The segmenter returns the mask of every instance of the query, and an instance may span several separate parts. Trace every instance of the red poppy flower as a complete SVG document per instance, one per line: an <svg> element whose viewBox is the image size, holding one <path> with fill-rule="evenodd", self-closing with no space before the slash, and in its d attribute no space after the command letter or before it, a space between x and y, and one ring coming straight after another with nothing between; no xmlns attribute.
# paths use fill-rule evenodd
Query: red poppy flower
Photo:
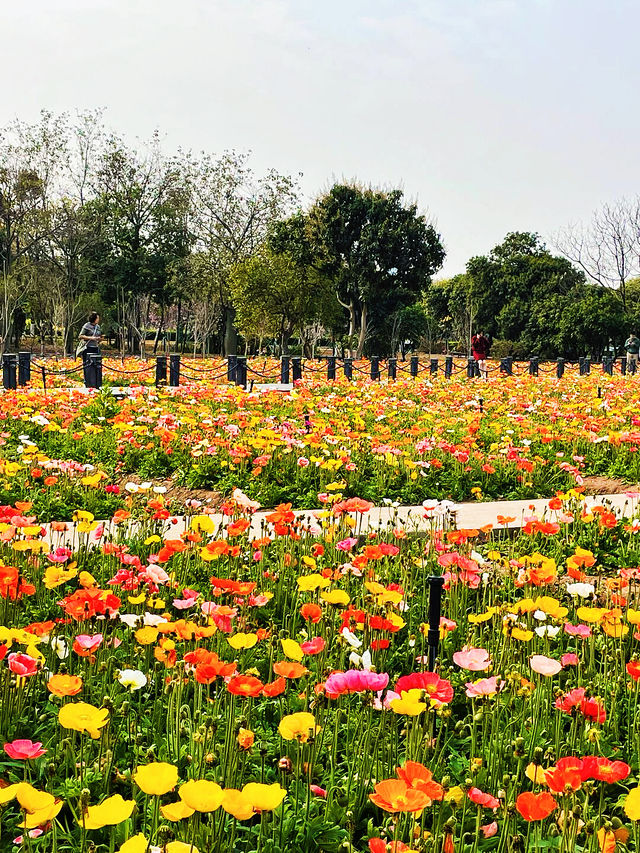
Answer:
<svg viewBox="0 0 640 853"><path fill-rule="evenodd" d="M404 676L398 679L395 689L397 693L402 694L400 693L414 689L421 689L427 694L426 698L433 700L438 705L448 704L452 700L454 693L452 685L448 680L440 678L437 673L429 672L419 672Z"/></svg>
<svg viewBox="0 0 640 853"><path fill-rule="evenodd" d="M528 822L542 820L549 816L557 807L557 803L553 796L547 792L536 794L529 792L524 792L517 797L515 805L517 810L524 819Z"/></svg>

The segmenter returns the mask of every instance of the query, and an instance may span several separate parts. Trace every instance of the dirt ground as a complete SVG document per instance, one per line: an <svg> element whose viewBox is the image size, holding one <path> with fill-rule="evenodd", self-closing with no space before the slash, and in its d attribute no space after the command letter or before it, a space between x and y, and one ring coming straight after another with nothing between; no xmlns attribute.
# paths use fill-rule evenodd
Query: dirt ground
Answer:
<svg viewBox="0 0 640 853"><path fill-rule="evenodd" d="M603 476L588 476L584 478L584 483L586 494L595 495L599 494L603 495L608 494L623 494L627 492L640 492L640 485L634 485L619 479Z"/></svg>

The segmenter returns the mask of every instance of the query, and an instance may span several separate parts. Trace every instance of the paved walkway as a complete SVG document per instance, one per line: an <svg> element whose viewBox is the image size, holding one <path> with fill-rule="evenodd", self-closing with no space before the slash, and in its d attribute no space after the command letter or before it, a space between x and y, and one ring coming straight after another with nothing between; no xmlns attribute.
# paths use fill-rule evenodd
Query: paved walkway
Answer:
<svg viewBox="0 0 640 853"><path fill-rule="evenodd" d="M487 525L499 526L498 517L510 520L502 526L514 529L522 527L530 516L554 520L559 513L549 509L549 499L527 500L471 503L432 502L434 509L428 511L422 506L375 507L365 514L357 516L357 531L362 533L386 528L389 523L416 532L430 530L434 518L446 518L449 527L466 528L481 528ZM639 510L640 494L629 493L613 495L587 496L586 506L604 505L624 517L631 517ZM63 533L51 531L50 525L44 524L46 531L45 540L59 545L63 542L73 546L78 539L74 524L68 524L69 529ZM267 528L266 516L271 512L267 510L254 513L249 531L250 538L258 538L264 535ZM185 516L175 516L176 522L169 526L169 537L176 538L183 532L189 523L189 518ZM296 510L296 517L305 519L311 525L319 525L323 510ZM222 528L228 520L221 513L213 513L211 518L216 528ZM115 530L115 526L108 522L104 522L107 532Z"/></svg>

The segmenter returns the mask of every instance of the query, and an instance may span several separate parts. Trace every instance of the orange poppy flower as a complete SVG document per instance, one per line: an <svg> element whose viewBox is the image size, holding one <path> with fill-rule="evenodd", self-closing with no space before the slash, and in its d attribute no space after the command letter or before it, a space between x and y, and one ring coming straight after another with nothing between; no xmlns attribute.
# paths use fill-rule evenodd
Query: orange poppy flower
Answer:
<svg viewBox="0 0 640 853"><path fill-rule="evenodd" d="M427 795L431 801L436 800L442 800L444 796L444 790L442 786L434 781L432 772L420 763L412 761L407 761L403 766L397 768L398 777L410 787L421 791Z"/></svg>
<svg viewBox="0 0 640 853"><path fill-rule="evenodd" d="M240 535L247 530L250 526L250 521L244 518L242 518L228 525L226 529L228 536L235 536Z"/></svg>
<svg viewBox="0 0 640 853"><path fill-rule="evenodd" d="M263 683L256 677L249 675L234 675L227 684L228 691L234 695L246 697L255 697L261 694L264 687Z"/></svg>
<svg viewBox="0 0 640 853"><path fill-rule="evenodd" d="M282 677L280 677L275 680L263 686L262 694L267 697L272 698L282 694L286 689L286 680Z"/></svg>
<svg viewBox="0 0 640 853"><path fill-rule="evenodd" d="M73 696L78 694L82 690L83 684L82 677L65 674L54 674L49 679L47 683L48 690L53 694L59 697Z"/></svg>
<svg viewBox="0 0 640 853"><path fill-rule="evenodd" d="M309 671L306 667L299 663L286 661L281 661L273 665L273 669L276 674L285 678L292 679L298 678L308 673Z"/></svg>
<svg viewBox="0 0 640 853"><path fill-rule="evenodd" d="M300 613L305 620L315 624L322 618L322 609L317 604L307 603L300 608Z"/></svg>
<svg viewBox="0 0 640 853"><path fill-rule="evenodd" d="M401 779L387 779L375 785L375 793L368 796L371 801L385 811L393 813L404 812L419 813L432 802L430 798L423 792L415 788L411 788Z"/></svg>

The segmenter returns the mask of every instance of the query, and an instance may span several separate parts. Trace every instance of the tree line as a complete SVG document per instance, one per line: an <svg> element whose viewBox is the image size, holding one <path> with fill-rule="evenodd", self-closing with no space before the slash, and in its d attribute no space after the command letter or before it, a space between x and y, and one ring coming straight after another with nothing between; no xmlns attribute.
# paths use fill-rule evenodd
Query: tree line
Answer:
<svg viewBox="0 0 640 853"><path fill-rule="evenodd" d="M590 226L564 230L551 253L536 234L513 233L484 257L471 258L464 273L446 280L433 280L445 258L444 243L433 222L398 190L340 181L304 206L297 177L271 170L256 176L247 153L163 153L159 134L133 147L105 126L102 111L73 115L44 112L35 124L17 121L0 131L0 337L4 350L19 348L26 334L33 345L72 353L86 313L98 310L107 334L122 352L143 353L165 346L194 352L232 354L241 349L279 354L296 350L311 356L320 344L356 354L388 355L406 347L466 351L471 332L480 327L493 338L500 353L518 356L598 354L611 343L618 345L638 320L640 205L624 202L598 210Z"/></svg>

